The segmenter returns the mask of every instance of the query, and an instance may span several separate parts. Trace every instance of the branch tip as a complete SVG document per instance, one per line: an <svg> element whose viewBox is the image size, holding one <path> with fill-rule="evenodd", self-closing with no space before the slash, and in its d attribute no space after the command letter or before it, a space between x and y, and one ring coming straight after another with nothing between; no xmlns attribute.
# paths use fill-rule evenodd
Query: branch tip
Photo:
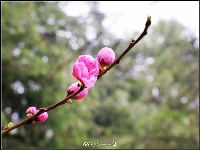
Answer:
<svg viewBox="0 0 200 150"><path fill-rule="evenodd" d="M148 15L147 20L151 21L151 17L152 16Z"/></svg>

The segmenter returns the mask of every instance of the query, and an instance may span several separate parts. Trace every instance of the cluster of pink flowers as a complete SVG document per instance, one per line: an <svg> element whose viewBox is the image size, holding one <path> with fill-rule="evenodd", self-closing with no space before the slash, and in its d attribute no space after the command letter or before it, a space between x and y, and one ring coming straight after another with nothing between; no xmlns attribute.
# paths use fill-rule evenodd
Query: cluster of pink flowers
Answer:
<svg viewBox="0 0 200 150"><path fill-rule="evenodd" d="M72 69L72 75L80 81L74 83L70 86L69 87L67 92L66 97L78 91L80 87L80 86L84 84L85 88L73 98L76 100L79 100L83 98L88 94L88 90L94 86L98 78L98 75L105 70L108 66L114 62L115 58L115 54L113 50L111 48L105 47L106 48L102 48L98 53L96 58L91 57L93 56L87 55L82 55L78 57ZM32 124L36 121L42 122L42 123L47 120L48 116L48 113L46 112L43 113L36 117L38 118L32 120L28 122L28 124ZM38 113L39 109L38 111L35 107L29 107L26 111L27 117L29 118ZM71 99L68 103L70 103Z"/></svg>
<svg viewBox="0 0 200 150"><path fill-rule="evenodd" d="M106 69L109 65L113 63L115 59L115 55L114 51L110 48L106 47L103 47L98 53L96 58L91 57L93 56L87 55L83 55L79 56L72 68L72 75L79 80L79 82L73 83L68 89L67 96L77 92L81 85L82 84L84 84L86 88L74 97L75 100L79 100L83 98L88 94L88 90L94 86L97 80L99 74Z"/></svg>
<svg viewBox="0 0 200 150"><path fill-rule="evenodd" d="M36 117L38 118L35 119L30 121L29 123L32 124L36 122L34 121L38 121L42 123L47 120L48 116L48 114L49 113L45 112L43 113ZM27 117L29 118L38 113L40 111L35 108L37 107L29 107L26 111Z"/></svg>

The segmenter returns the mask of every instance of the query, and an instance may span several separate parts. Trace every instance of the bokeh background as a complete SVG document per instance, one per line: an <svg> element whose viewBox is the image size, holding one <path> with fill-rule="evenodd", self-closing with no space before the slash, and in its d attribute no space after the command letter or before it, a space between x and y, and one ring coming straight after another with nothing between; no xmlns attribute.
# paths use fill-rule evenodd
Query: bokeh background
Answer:
<svg viewBox="0 0 200 150"><path fill-rule="evenodd" d="M160 6L166 3L160 1L144 3L130 2L128 9L122 2L118 4L109 2L69 2L2 2L2 105L1 114L2 127L6 126L10 121L16 123L26 117L26 109L31 106L39 107L46 107L64 98L68 87L77 80L71 74L71 69L78 56L86 54L95 57L99 50L104 47L111 47L118 57L132 39L136 39L143 30L148 15L152 15L152 23L146 36L113 68L99 80L84 99L79 101L73 101L72 105L63 105L49 112L49 119L44 123L37 123L33 125L25 125L13 130L7 134L2 136L2 148L17 149L45 148L60 149L74 148L79 149L104 148L149 148L198 149L199 143L199 31L186 24L189 18L189 24L199 28L199 20L196 16L195 10L199 11L199 7L188 8L181 2L167 2L166 8ZM187 11L187 16L170 18L166 18L164 14L175 10L174 16L183 10ZM91 142L105 144L95 147ZM200 2L192 2L196 7ZM84 146L84 142L88 142L89 146ZM170 3L172 8L167 7ZM124 10L119 12L116 10Z"/></svg>

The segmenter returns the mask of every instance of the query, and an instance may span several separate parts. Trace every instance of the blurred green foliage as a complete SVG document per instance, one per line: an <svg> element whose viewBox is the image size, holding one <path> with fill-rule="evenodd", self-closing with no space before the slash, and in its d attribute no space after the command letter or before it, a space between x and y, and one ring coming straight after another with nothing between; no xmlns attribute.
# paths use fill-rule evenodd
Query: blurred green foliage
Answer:
<svg viewBox="0 0 200 150"><path fill-rule="evenodd" d="M63 105L49 112L49 118L44 124L38 123L32 125L28 125L22 126L10 132L9 134L2 136L2 148L16 149L25 148L107 148L176 148L198 149L199 144L199 46L197 42L198 38L191 34L189 30L174 20L168 21L162 20L157 24L149 28L147 36L139 43L121 60L120 64L114 67L97 82L94 88L91 89L87 97L80 101L73 101L72 105ZM102 27L102 22L105 18L105 14L99 11L98 6L98 2L85 2L89 7L90 10L87 16L70 17L61 11L59 2L2 2L2 112L2 127L6 126L9 122L18 122L26 117L25 111L29 106L42 107L46 107L64 98L68 87L77 80L71 76L71 67L79 55L84 54L88 54L95 57L99 50L106 46L113 48L118 56L126 48L133 37L137 37L140 33L136 33L131 37L124 37L118 39ZM111 143L116 141L116 147L109 145L93 146L86 147L82 146L84 142L92 142ZM92 31L95 37L92 40L89 35Z"/></svg>

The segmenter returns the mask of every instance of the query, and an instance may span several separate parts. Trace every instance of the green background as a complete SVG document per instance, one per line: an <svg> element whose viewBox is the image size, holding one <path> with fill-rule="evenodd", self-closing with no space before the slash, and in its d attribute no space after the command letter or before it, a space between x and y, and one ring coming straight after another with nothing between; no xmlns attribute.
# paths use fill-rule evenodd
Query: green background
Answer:
<svg viewBox="0 0 200 150"><path fill-rule="evenodd" d="M199 51L198 38L180 23L175 20L160 20L156 25L150 26L148 33L118 64L98 80L94 87L90 89L89 93L83 100L77 101L73 101L72 105L63 105L49 112L49 117L46 122L22 126L12 131L8 134L2 136L2 148L18 149L23 148L58 148L62 149L69 148L150 148L178 148L197 149L199 146ZM76 17L71 17L63 13L58 6L58 2L2 2L2 9L2 117L2 127L4 127L11 121L16 123L26 117L26 109L31 106L39 108L49 106L62 99L63 99L69 86L73 83L77 81L71 74L72 67L78 56L86 54L95 57L100 49L107 46L112 48L118 57L127 46L128 46L132 38L138 37L140 33L136 32L130 37L126 36L118 38L103 27L102 23L106 16L98 8L98 2L86 2L90 10L87 17L80 16ZM88 37L90 27L96 36L92 41ZM91 143L111 144L116 141L116 147L110 145L92 146ZM84 142L90 142L89 147L83 146Z"/></svg>

